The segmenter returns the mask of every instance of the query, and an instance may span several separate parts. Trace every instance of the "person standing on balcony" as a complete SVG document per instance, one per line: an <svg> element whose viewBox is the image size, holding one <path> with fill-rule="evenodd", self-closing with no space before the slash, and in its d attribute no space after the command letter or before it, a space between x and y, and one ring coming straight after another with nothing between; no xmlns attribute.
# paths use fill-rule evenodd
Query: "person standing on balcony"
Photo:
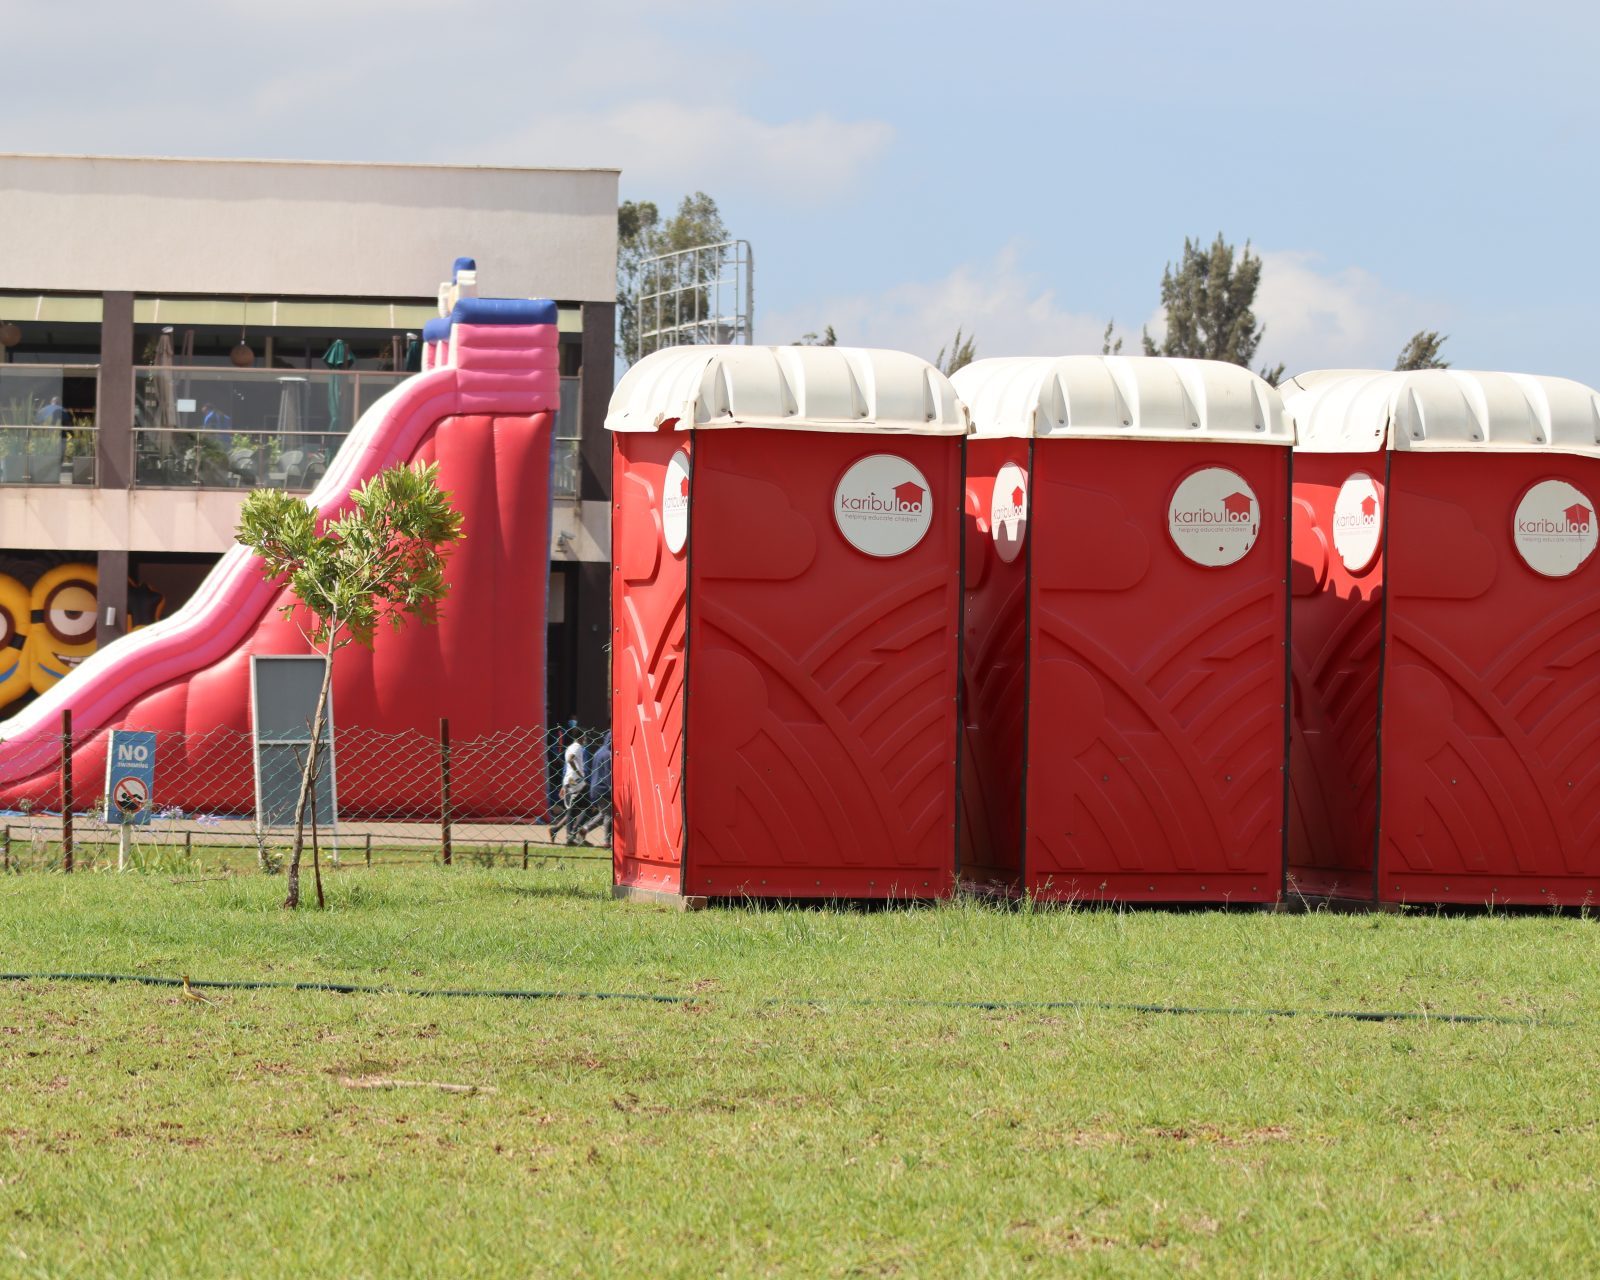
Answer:
<svg viewBox="0 0 1600 1280"><path fill-rule="evenodd" d="M41 407L36 414L36 424L46 426L66 426L71 424L72 414L62 405L60 396L56 395L51 398L49 402Z"/></svg>

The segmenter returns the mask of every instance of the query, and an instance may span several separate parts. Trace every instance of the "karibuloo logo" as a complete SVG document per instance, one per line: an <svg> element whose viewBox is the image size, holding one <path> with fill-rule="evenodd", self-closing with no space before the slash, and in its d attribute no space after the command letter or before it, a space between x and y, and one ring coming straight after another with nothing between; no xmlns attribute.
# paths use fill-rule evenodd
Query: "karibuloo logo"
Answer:
<svg viewBox="0 0 1600 1280"><path fill-rule="evenodd" d="M1382 536L1382 497L1376 481L1367 473L1357 472L1347 478L1337 496L1333 512L1332 531L1335 548L1348 572L1359 573L1370 567L1376 559Z"/></svg>
<svg viewBox="0 0 1600 1280"><path fill-rule="evenodd" d="M873 557L890 557L903 554L921 542L932 522L932 494L926 478L913 464L898 455L880 454L861 458L846 471L836 487L833 502L834 519L843 536L855 548Z"/></svg>
<svg viewBox="0 0 1600 1280"><path fill-rule="evenodd" d="M1026 533L1028 514L1028 479L1026 471L1016 463L1006 463L997 472L991 499L990 530L998 557L1007 564L1016 560L1021 551Z"/></svg>
<svg viewBox="0 0 1600 1280"><path fill-rule="evenodd" d="M680 449L670 459L666 470L662 500L662 521L664 540L669 552L679 554L686 543L689 519L689 491L690 461L687 453Z"/></svg>
<svg viewBox="0 0 1600 1280"><path fill-rule="evenodd" d="M1535 572L1548 577L1565 577L1577 571L1592 555L1600 537L1593 503L1585 493L1566 481L1545 479L1531 486L1523 496L1515 512L1513 525L1514 543L1520 555Z"/></svg>
<svg viewBox="0 0 1600 1280"><path fill-rule="evenodd" d="M1170 502L1168 516L1169 535L1181 553L1195 563L1210 567L1228 566L1242 559L1254 545L1260 528L1259 506L1253 491L1244 479L1228 468L1206 467L1189 474L1177 487Z"/></svg>

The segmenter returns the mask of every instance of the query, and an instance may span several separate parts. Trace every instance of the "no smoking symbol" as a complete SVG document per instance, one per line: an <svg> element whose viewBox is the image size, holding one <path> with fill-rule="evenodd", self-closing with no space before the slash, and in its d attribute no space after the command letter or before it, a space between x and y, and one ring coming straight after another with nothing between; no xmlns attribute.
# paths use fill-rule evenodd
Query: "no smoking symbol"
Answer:
<svg viewBox="0 0 1600 1280"><path fill-rule="evenodd" d="M127 777L117 781L113 789L113 801L119 812L129 815L139 814L148 804L148 790L144 781L136 777Z"/></svg>

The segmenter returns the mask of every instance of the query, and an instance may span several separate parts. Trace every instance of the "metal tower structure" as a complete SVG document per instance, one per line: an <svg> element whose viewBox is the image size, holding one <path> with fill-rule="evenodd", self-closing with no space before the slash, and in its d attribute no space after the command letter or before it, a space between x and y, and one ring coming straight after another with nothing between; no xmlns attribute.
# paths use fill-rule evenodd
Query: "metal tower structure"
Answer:
<svg viewBox="0 0 1600 1280"><path fill-rule="evenodd" d="M638 320L636 350L629 353L634 360L663 347L697 344L753 344L753 258L749 241L731 240L651 257L642 261L636 300Z"/></svg>

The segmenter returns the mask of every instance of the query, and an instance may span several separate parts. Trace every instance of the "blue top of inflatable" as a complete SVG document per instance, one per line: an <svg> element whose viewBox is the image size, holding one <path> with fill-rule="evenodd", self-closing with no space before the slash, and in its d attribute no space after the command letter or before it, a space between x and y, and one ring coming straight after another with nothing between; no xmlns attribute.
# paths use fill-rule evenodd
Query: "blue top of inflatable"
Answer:
<svg viewBox="0 0 1600 1280"><path fill-rule="evenodd" d="M429 343L448 339L451 326L457 322L479 325L520 325L553 324L557 323L557 304L549 299L525 299L464 297L459 299L450 315L426 321L423 328L423 340ZM460 256L452 265L452 281L458 279L461 271L476 271L475 259Z"/></svg>

